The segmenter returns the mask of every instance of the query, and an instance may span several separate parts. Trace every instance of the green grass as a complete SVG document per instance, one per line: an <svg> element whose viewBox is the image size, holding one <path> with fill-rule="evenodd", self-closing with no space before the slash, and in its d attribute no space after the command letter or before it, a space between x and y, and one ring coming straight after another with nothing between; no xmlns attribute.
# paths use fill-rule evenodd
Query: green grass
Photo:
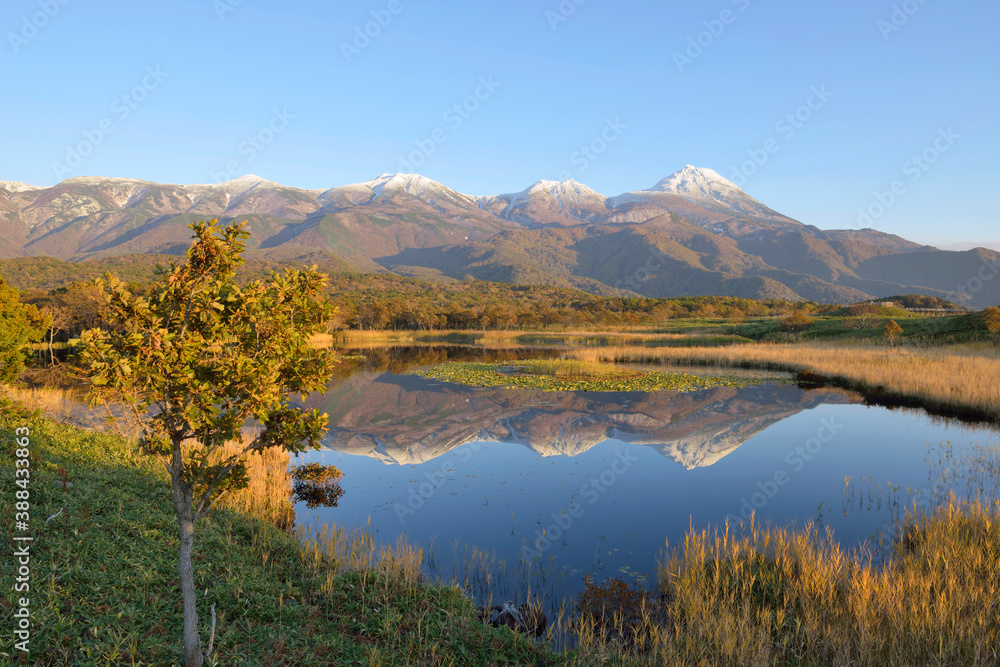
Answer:
<svg viewBox="0 0 1000 667"><path fill-rule="evenodd" d="M33 620L30 656L16 655L7 632L0 648L0 663L44 666L108 664L176 665L181 653L182 618L177 570L178 536L167 480L157 464L136 455L128 443L115 436L72 428L45 420L7 414L0 418L0 485L5 495L14 490L14 427L27 426L31 429L31 605ZM505 629L493 630L476 621L474 606L458 588L422 584L381 571L316 566L295 539L267 523L230 511L216 511L197 526L194 559L203 642L207 639L209 605L217 606L216 652L207 664L232 665L425 664L429 665L564 664L566 657L549 653L546 647ZM5 545L12 545L14 507L5 500L2 506ZM0 603L4 617L10 620L16 595L7 584ZM4 582L13 581L13 558L2 558ZM44 519L62 510L47 526Z"/></svg>
<svg viewBox="0 0 1000 667"><path fill-rule="evenodd" d="M704 334L696 336L686 336L681 338L656 340L646 344L652 347L692 347L696 346L703 347L723 346L755 342L752 339L738 335L713 335Z"/></svg>
<svg viewBox="0 0 1000 667"><path fill-rule="evenodd" d="M614 392L637 391L645 392L668 390L684 392L701 390L714 387L742 387L760 384L769 384L789 381L784 377L749 377L735 373L720 375L699 375L688 373L639 370L594 362L571 360L525 360L514 362L445 362L428 368L408 372L425 378L479 387L495 386L548 391L585 391Z"/></svg>
<svg viewBox="0 0 1000 667"><path fill-rule="evenodd" d="M884 328L887 321L894 320L904 329L897 343L923 345L946 345L958 343L980 342L986 340L985 330L977 313L940 317L928 316L901 311L901 316L891 316L879 315L868 332L863 332L851 326L853 318L839 315L814 316L812 326L802 333L801 340L820 340L841 341L858 340L881 341L885 339ZM788 334L781 330L780 319L767 318L749 321L733 328L734 333L739 336L761 342L783 342L789 339Z"/></svg>
<svg viewBox="0 0 1000 667"><path fill-rule="evenodd" d="M643 344L659 347L722 346L755 342L787 342L791 338L781 327L781 318L751 318L739 323L720 318L677 318L654 325L641 325L625 331L560 332L555 330L532 332L499 332L505 341L515 345L532 346L554 345L576 347L589 347L628 344L628 336L640 335L646 338ZM813 316L813 323L800 337L800 341L815 340L846 341L859 340L884 341L884 326L890 320L896 321L904 330L898 342L922 345L945 345L958 343L981 342L988 340L979 313L940 317L914 313L900 309L882 308L867 331L862 331L853 326L855 318L848 316L846 309L828 314ZM481 331L438 333L431 332L418 335L418 340L469 344L480 342L485 334ZM657 340L658 335L670 336Z"/></svg>

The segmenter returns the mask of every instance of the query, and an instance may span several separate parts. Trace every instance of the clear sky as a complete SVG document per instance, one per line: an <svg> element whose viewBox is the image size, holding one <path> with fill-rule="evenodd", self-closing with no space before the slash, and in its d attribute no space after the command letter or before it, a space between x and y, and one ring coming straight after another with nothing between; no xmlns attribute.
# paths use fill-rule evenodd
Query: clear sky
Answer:
<svg viewBox="0 0 1000 667"><path fill-rule="evenodd" d="M124 176L169 183L201 183L251 173L291 186L317 189L367 180L384 172L415 171L470 195L520 191L538 179L574 178L607 195L647 188L688 163L716 170L771 207L821 229L867 226L935 245L974 243L1000 246L1000 128L1000 4L993 0L634 1L584 0L366 0L357 2L234 0L6 0L1 7L3 92L0 102L0 178L47 186L76 175Z"/></svg>

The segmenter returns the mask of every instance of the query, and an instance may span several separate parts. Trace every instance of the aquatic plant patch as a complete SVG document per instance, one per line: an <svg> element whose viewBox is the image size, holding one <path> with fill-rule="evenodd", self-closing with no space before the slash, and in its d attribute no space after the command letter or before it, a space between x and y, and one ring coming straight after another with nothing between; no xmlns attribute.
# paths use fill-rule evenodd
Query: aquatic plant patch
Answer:
<svg viewBox="0 0 1000 667"><path fill-rule="evenodd" d="M744 376L737 373L722 374L697 374L682 372L648 371L622 367L609 364L594 365L590 368L570 368L563 372L543 360L525 360L514 362L446 362L424 369L414 370L409 373L420 377L478 387L494 387L517 388L549 391L648 392L664 390L683 392L697 391L717 387L732 387L739 388L756 385L793 382L786 376Z"/></svg>

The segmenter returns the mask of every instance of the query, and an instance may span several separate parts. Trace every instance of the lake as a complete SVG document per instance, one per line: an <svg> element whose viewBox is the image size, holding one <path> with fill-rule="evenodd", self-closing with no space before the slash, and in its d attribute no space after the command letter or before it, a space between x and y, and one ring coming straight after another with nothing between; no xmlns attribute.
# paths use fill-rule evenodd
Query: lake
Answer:
<svg viewBox="0 0 1000 667"><path fill-rule="evenodd" d="M681 545L686 531L750 519L767 524L830 527L836 540L848 546L876 543L900 508L915 503L927 508L953 489L960 495L997 494L996 475L961 471L984 456L995 458L1000 433L992 427L947 420L916 410L894 410L866 404L862 396L839 388L782 383L681 393L670 391L647 393L554 392L461 386L410 375L405 371L450 359L503 360L555 354L547 350L509 351L446 347L363 351L367 358L346 363L324 396L315 396L306 404L329 412L331 428L322 450L295 459L335 465L343 471L343 496L336 507L311 509L297 504L297 522L305 527L331 522L343 527L370 528L378 540L393 544L400 534L425 550L425 568L431 577L471 579L483 594L512 600L530 582L536 595L556 596L579 593L587 573L599 580L616 575L650 583L666 544ZM483 581L481 555L494 565L503 561L509 581Z"/></svg>

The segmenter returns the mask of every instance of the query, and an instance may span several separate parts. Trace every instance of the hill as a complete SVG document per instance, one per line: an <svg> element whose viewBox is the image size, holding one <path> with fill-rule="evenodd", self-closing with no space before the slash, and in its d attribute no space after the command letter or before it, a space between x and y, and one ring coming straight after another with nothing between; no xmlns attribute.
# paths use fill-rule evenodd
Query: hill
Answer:
<svg viewBox="0 0 1000 667"><path fill-rule="evenodd" d="M0 258L47 257L71 261L100 260L138 275L146 263L136 254L177 255L189 244L188 224L198 219L246 220L252 235L249 257L263 262L316 260L336 271L391 272L406 276L444 280L474 279L575 288L598 294L661 297L707 294L844 303L901 294L916 294L974 307L1000 304L999 253L980 248L963 252L943 251L872 230L821 230L794 220L757 201L712 170L688 166L649 188L607 197L576 181L541 181L515 194L470 196L415 174L384 174L368 181L320 190L295 189L250 175L219 184L169 185L132 179L80 177L44 189L0 180ZM19 269L59 273L55 263L45 271L41 265L7 265Z"/></svg>

